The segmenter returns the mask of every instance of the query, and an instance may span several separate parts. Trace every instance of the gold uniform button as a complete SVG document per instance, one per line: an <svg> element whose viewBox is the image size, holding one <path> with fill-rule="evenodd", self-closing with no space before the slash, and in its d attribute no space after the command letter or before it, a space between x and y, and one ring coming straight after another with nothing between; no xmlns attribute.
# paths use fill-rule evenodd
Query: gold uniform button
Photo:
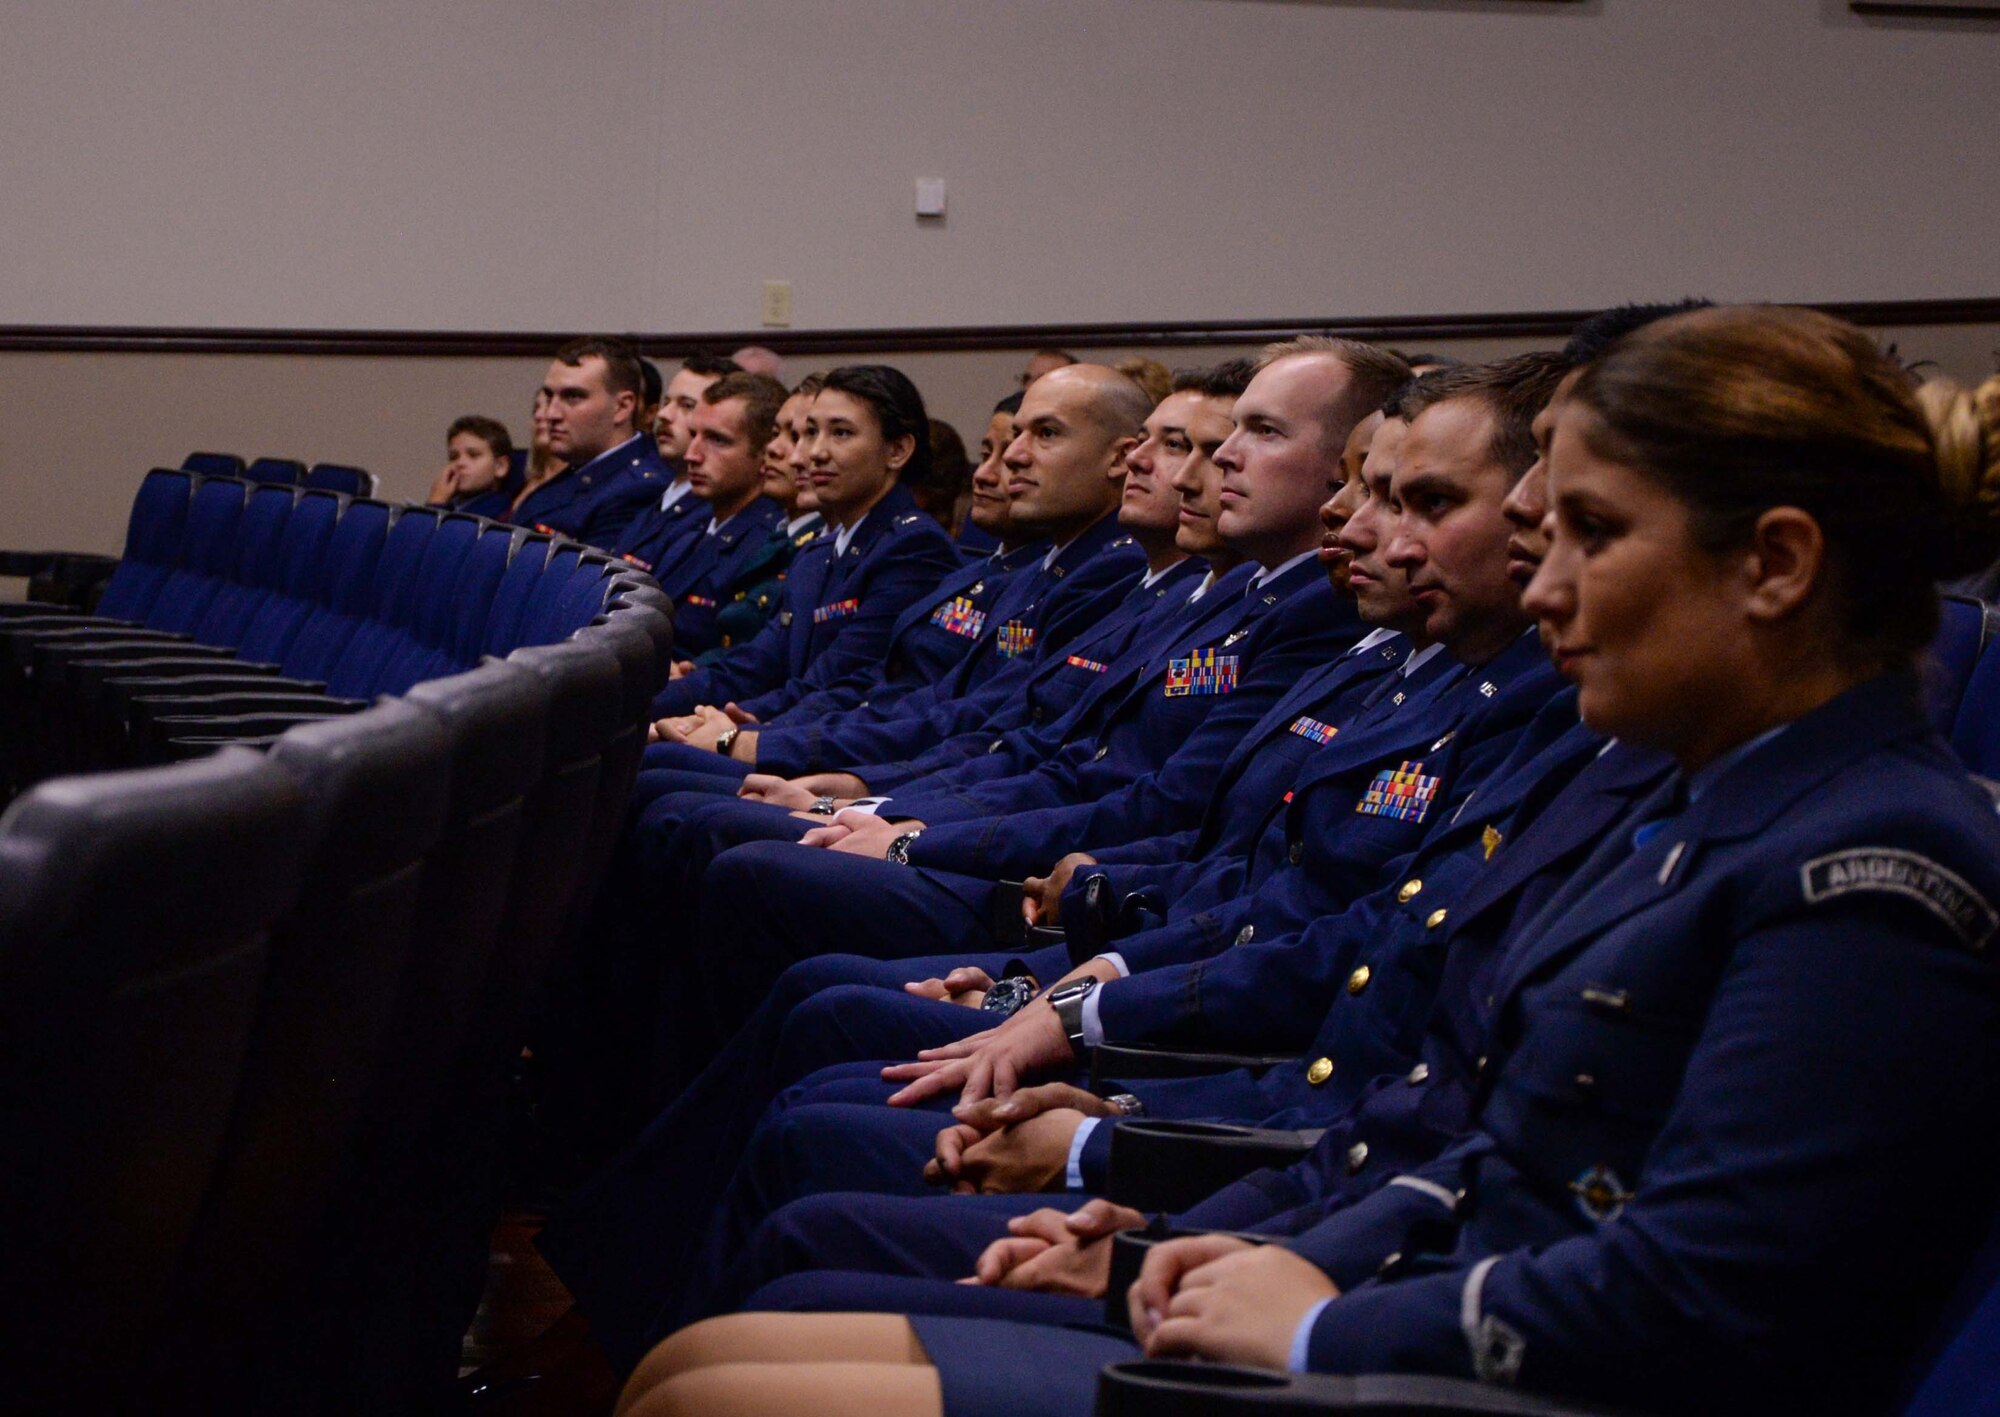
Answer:
<svg viewBox="0 0 2000 1417"><path fill-rule="evenodd" d="M1334 1073L1335 1066L1331 1058L1321 1057L1310 1063L1306 1074L1309 1084L1316 1086L1324 1084Z"/></svg>
<svg viewBox="0 0 2000 1417"><path fill-rule="evenodd" d="M1290 847L1288 854L1289 862L1293 865L1297 865L1301 862L1303 854L1303 842L1294 842Z"/></svg>
<svg viewBox="0 0 2000 1417"><path fill-rule="evenodd" d="M1357 1142L1350 1147L1346 1154L1346 1168L1350 1175L1356 1174L1365 1166L1369 1152L1366 1142Z"/></svg>
<svg viewBox="0 0 2000 1417"><path fill-rule="evenodd" d="M1422 891L1423 885L1422 880L1413 878L1402 885L1397 894L1398 902L1406 904Z"/></svg>
<svg viewBox="0 0 2000 1417"><path fill-rule="evenodd" d="M1358 995L1365 990L1372 977L1372 971L1370 967L1364 964L1356 968L1349 976L1346 985L1346 991L1351 995Z"/></svg>
<svg viewBox="0 0 2000 1417"><path fill-rule="evenodd" d="M1447 910L1442 907L1432 912L1426 920L1426 929L1434 929L1441 925L1447 919Z"/></svg>
<svg viewBox="0 0 2000 1417"><path fill-rule="evenodd" d="M1236 945L1246 945L1254 939L1254 926L1246 925L1236 934L1235 941Z"/></svg>
<svg viewBox="0 0 2000 1417"><path fill-rule="evenodd" d="M1420 1085L1428 1079L1430 1072L1427 1064L1420 1062L1411 1069L1407 1076L1408 1083L1412 1085Z"/></svg>

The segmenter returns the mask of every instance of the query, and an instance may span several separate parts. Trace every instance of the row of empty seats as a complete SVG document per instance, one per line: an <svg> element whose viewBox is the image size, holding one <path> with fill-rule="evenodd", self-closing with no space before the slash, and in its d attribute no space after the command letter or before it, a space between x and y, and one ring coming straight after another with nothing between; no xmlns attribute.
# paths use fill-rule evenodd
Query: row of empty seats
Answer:
<svg viewBox="0 0 2000 1417"><path fill-rule="evenodd" d="M211 747L215 738L252 736L273 715L358 712L375 696L475 666L482 657L563 638L597 615L621 566L600 553L479 518L238 479L156 469L145 479L132 513L125 554L91 617L22 602L0 620L0 725L7 732L6 777L16 788L53 773L161 761Z"/></svg>
<svg viewBox="0 0 2000 1417"><path fill-rule="evenodd" d="M247 462L236 454L193 452L182 461L181 469L205 475L242 477L252 481L307 487L344 493L353 496L373 496L376 490L376 479L372 473L355 466L324 462L309 465L296 459L260 457Z"/></svg>
<svg viewBox="0 0 2000 1417"><path fill-rule="evenodd" d="M246 735L226 715L208 721L198 760L40 781L0 819L0 1181L19 1226L0 1267L25 1309L5 1326L11 1400L23 1410L378 1412L430 1411L455 1378L459 1340L478 1300L493 1219L507 1082L543 977L555 964L608 857L643 744L646 707L666 673L671 630L656 586L604 557L484 522L310 491L174 472L149 475L98 618L15 604L5 618L8 734L27 726L47 745L50 666L119 666L185 688L256 650L260 680L289 665L376 701L340 712L269 716ZM215 746L235 735L266 749Z"/></svg>

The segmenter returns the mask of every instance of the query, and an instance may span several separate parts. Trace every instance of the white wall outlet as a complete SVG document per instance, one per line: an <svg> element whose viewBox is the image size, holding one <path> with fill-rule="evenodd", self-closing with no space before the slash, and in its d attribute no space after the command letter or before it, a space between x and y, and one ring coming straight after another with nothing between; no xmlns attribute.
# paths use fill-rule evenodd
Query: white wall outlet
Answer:
<svg viewBox="0 0 2000 1417"><path fill-rule="evenodd" d="M916 215L921 219L942 219L946 213L946 184L943 178L917 178L916 183Z"/></svg>
<svg viewBox="0 0 2000 1417"><path fill-rule="evenodd" d="M782 280L768 280L763 283L761 318L762 325L769 327L789 327L793 322L793 295L791 282Z"/></svg>

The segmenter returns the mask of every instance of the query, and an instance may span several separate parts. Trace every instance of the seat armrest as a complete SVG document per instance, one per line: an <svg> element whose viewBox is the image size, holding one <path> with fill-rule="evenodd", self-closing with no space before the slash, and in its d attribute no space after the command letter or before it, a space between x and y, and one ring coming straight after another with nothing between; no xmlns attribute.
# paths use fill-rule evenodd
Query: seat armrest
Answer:
<svg viewBox="0 0 2000 1417"><path fill-rule="evenodd" d="M1245 1175L1265 1168L1286 1166L1305 1158L1322 1135L1322 1130L1278 1130L1225 1124L1138 1118L1118 1122L1111 1134L1108 1195L1114 1202L1140 1210L1182 1212Z"/></svg>
<svg viewBox="0 0 2000 1417"><path fill-rule="evenodd" d="M1170 1227L1164 1214L1158 1214L1142 1229L1117 1231L1111 1238L1112 1249L1110 1266L1104 1298L1103 1322L1109 1328L1131 1333L1126 1295L1138 1277L1146 1257L1153 1246L1168 1240L1215 1234L1232 1235L1254 1245L1268 1244L1272 1236L1198 1228Z"/></svg>
<svg viewBox="0 0 2000 1417"><path fill-rule="evenodd" d="M1296 1055L1243 1054L1172 1049L1143 1044L1106 1042L1093 1051L1091 1073L1093 1089L1114 1080L1195 1077L1241 1069L1262 1070L1299 1061Z"/></svg>
<svg viewBox="0 0 2000 1417"><path fill-rule="evenodd" d="M1615 1417L1616 1409L1570 1403L1470 1380L1403 1374L1338 1375L1289 1373L1233 1365L1156 1360L1139 1360L1108 1365L1100 1374L1095 1411L1098 1417L1261 1417L1265 1414L1352 1414L1356 1417Z"/></svg>

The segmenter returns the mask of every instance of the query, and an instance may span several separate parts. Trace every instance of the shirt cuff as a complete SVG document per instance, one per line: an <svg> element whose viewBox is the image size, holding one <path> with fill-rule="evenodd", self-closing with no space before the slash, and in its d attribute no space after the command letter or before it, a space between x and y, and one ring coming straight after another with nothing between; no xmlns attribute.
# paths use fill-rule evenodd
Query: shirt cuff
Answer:
<svg viewBox="0 0 2000 1417"><path fill-rule="evenodd" d="M1104 1030L1098 1013L1104 986L1097 987L1084 998L1081 1008L1081 1024L1084 1043L1087 1047L1096 1048L1104 1043Z"/></svg>
<svg viewBox="0 0 2000 1417"><path fill-rule="evenodd" d="M1091 1134L1101 1119L1087 1116L1080 1124L1071 1143L1066 1164L1066 1187L1074 1192L1085 1189L1082 1167L1083 1150Z"/></svg>
<svg viewBox="0 0 2000 1417"><path fill-rule="evenodd" d="M1119 952L1104 952L1093 957L1111 964L1121 978L1129 977L1132 972L1127 962Z"/></svg>
<svg viewBox="0 0 2000 1417"><path fill-rule="evenodd" d="M1309 1372L1309 1356L1312 1336L1316 1323L1327 1306L1334 1301L1331 1296L1316 1303L1303 1317L1295 1330L1291 1343L1288 1360L1288 1370L1297 1373Z"/></svg>
<svg viewBox="0 0 2000 1417"><path fill-rule="evenodd" d="M892 800L886 796L874 796L855 799L844 810L856 811L871 815L877 815L881 808Z"/></svg>

